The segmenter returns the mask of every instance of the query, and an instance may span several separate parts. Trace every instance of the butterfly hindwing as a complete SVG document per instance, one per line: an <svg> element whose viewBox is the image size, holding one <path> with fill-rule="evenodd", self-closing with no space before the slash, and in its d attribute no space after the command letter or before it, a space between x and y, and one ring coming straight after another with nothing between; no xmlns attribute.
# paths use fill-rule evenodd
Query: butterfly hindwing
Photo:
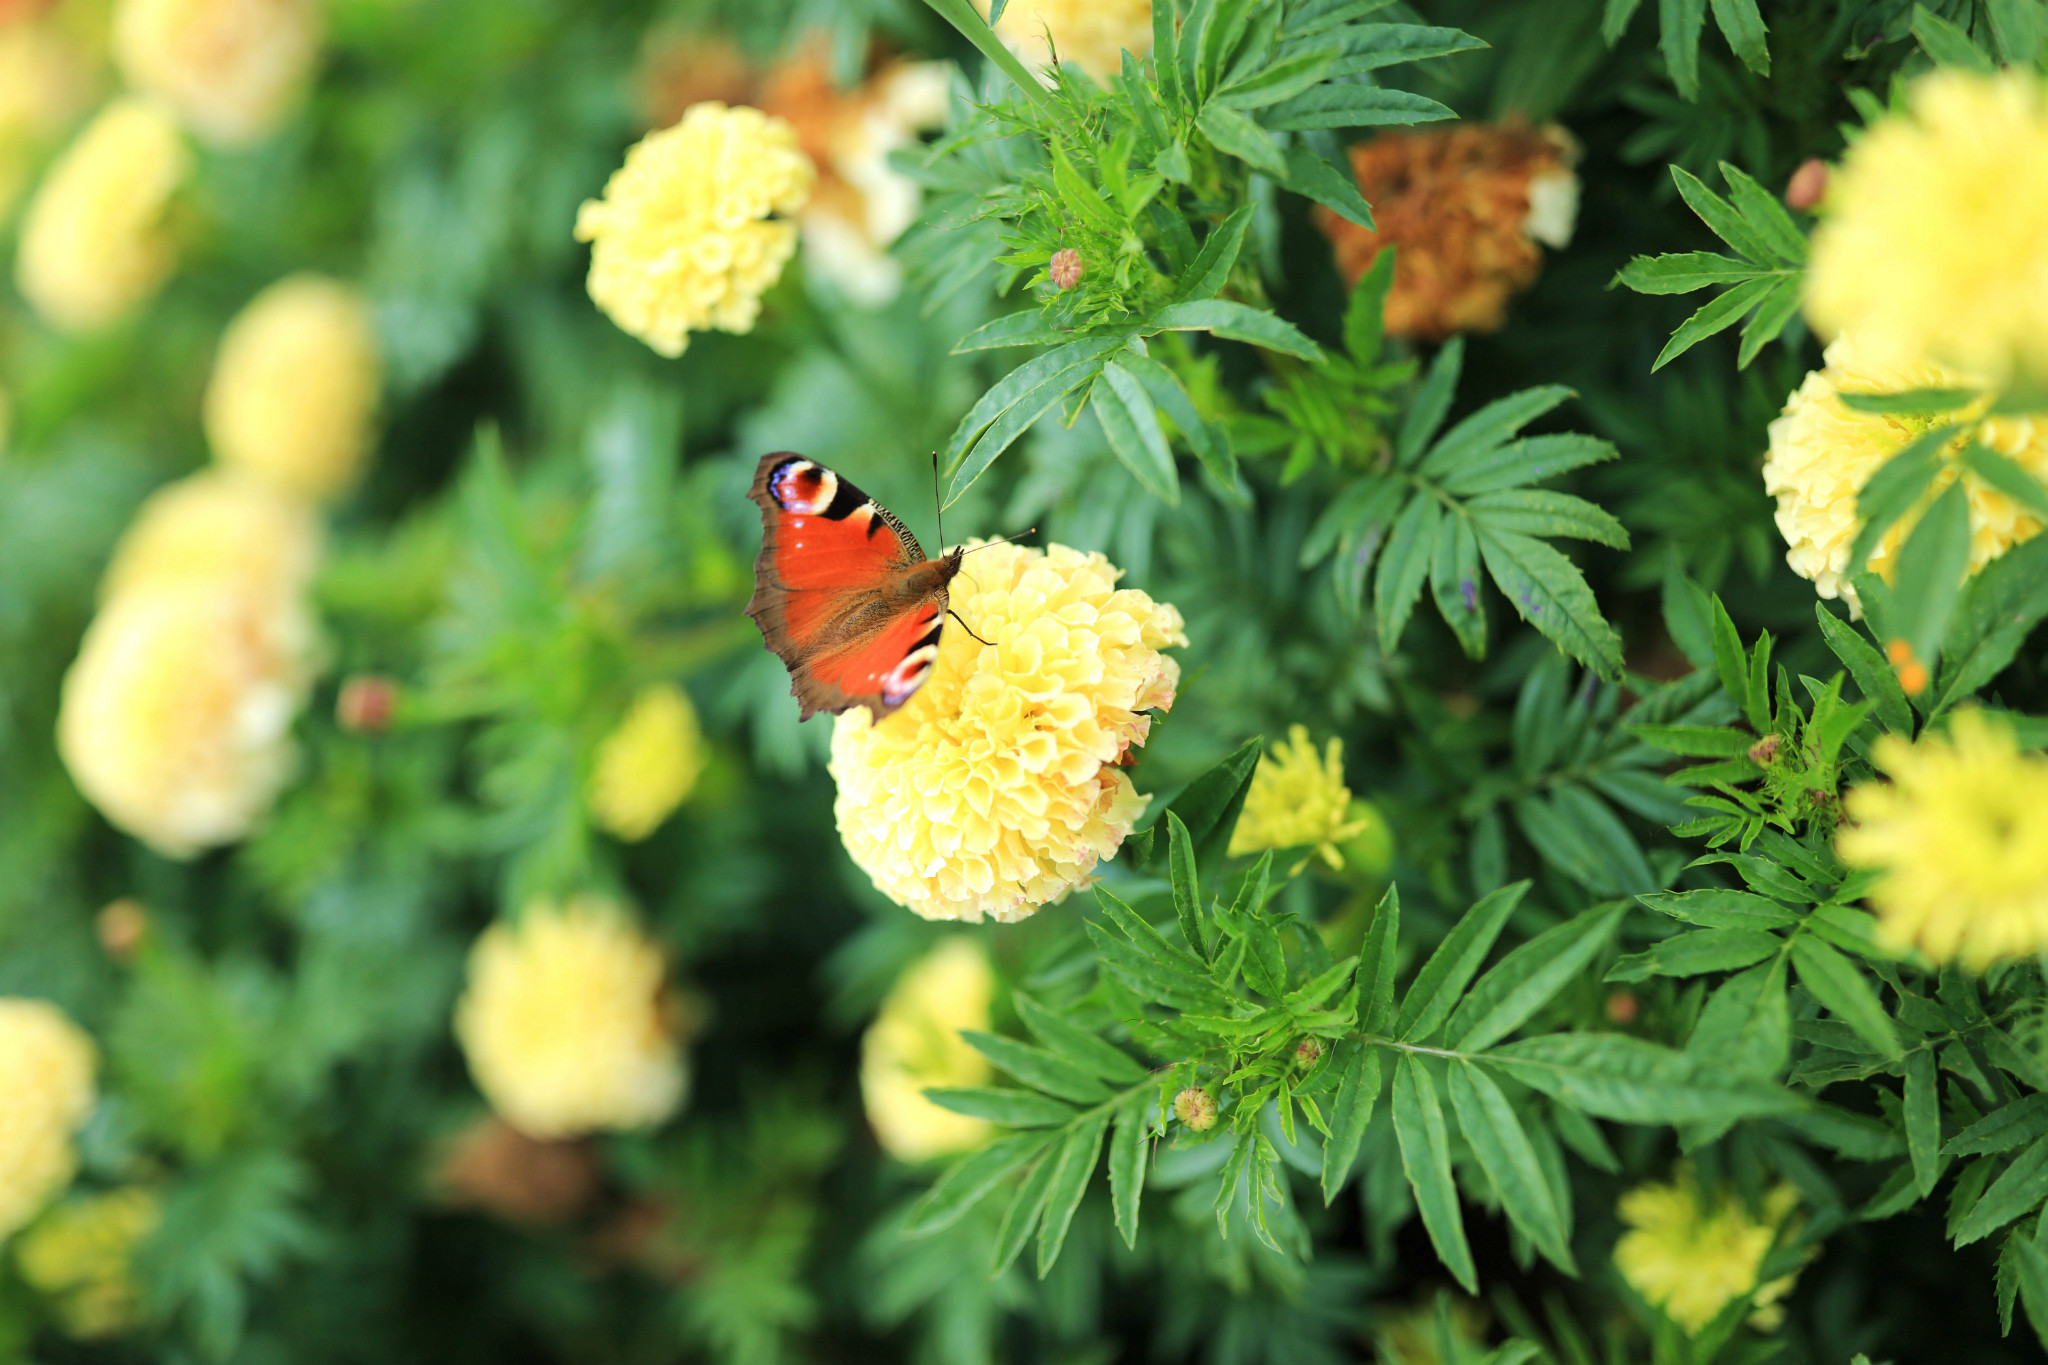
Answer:
<svg viewBox="0 0 2048 1365"><path fill-rule="evenodd" d="M831 470L795 454L780 452L763 457L749 495L763 510L763 545L756 563L756 589L748 609L770 649L784 661L805 718L821 710L835 712L864 704L878 720L901 705L924 679L934 661L946 605L946 586L957 567L957 555L928 561L914 537L895 516Z"/></svg>

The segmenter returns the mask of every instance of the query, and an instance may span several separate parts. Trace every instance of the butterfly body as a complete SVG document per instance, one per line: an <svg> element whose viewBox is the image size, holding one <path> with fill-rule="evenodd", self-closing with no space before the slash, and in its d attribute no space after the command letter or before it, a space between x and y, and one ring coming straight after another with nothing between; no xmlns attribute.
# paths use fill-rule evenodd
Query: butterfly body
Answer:
<svg viewBox="0 0 2048 1365"><path fill-rule="evenodd" d="M775 452L762 458L748 495L763 512L763 544L756 562L756 589L747 611L790 673L803 718L865 705L877 721L900 707L925 680L937 658L951 579L960 571L960 549L930 560L901 521L834 471L790 452Z"/></svg>

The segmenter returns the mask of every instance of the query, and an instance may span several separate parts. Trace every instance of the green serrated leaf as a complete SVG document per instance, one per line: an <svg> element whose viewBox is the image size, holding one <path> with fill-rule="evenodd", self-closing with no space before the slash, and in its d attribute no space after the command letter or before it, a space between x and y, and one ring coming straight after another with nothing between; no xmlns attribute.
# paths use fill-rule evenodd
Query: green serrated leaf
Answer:
<svg viewBox="0 0 2048 1365"><path fill-rule="evenodd" d="M1150 1146L1145 1118L1148 1100L1142 1095L1126 1102L1117 1109L1109 1165L1109 1175L1115 1224L1127 1247L1134 1248L1140 1221L1140 1206Z"/></svg>
<svg viewBox="0 0 2048 1365"><path fill-rule="evenodd" d="M1531 1141L1509 1102L1493 1079L1469 1063L1455 1062L1449 1066L1447 1088L1462 1132L1498 1195L1509 1218L1533 1242L1546 1258L1570 1275L1578 1273L1569 1248L1569 1232L1563 1210L1557 1204Z"/></svg>
<svg viewBox="0 0 2048 1365"><path fill-rule="evenodd" d="M1440 1260L1469 1293L1478 1293L1477 1274L1464 1233L1455 1185L1452 1178L1447 1128L1433 1080L1413 1056L1403 1055L1396 1067L1393 1090L1393 1120L1404 1169L1426 1228Z"/></svg>
<svg viewBox="0 0 2048 1365"><path fill-rule="evenodd" d="M1610 940L1627 906L1615 904L1593 908L1540 934L1508 953L1475 984L1449 1018L1445 1033L1454 1049L1465 1052L1482 1052L1518 1028L1590 963Z"/></svg>
<svg viewBox="0 0 2048 1365"><path fill-rule="evenodd" d="M1036 1269L1040 1280L1048 1274L1060 1255L1074 1216L1093 1173L1110 1116L1107 1109L1084 1116L1064 1138L1055 1156L1046 1158L1056 1166L1048 1186L1039 1238Z"/></svg>
<svg viewBox="0 0 2048 1365"><path fill-rule="evenodd" d="M1487 895L1469 909L1426 962L1408 989L1395 1024L1394 1035L1402 1039L1425 1039L1446 1020L1485 959L1530 884L1520 880Z"/></svg>
<svg viewBox="0 0 2048 1365"><path fill-rule="evenodd" d="M1886 1057L1897 1058L1903 1053L1897 1031L1866 976L1847 956L1810 935L1800 935L1792 941L1792 958L1801 983L1827 1008Z"/></svg>

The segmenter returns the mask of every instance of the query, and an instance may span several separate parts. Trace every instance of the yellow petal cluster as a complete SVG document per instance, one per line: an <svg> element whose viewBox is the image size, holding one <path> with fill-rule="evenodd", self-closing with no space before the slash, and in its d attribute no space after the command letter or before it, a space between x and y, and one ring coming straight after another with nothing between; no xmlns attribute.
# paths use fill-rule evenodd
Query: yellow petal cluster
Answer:
<svg viewBox="0 0 2048 1365"><path fill-rule="evenodd" d="M101 583L101 600L110 600L144 586L176 583L242 585L285 599L296 598L310 582L320 554L323 533L309 505L255 479L227 471L204 471L167 485L146 499L123 535Z"/></svg>
<svg viewBox="0 0 2048 1365"><path fill-rule="evenodd" d="M593 300L619 326L665 356L681 355L691 330L750 331L758 314L761 295L775 283L796 246L796 226L770 215L793 215L805 206L815 173L789 124L754 109L708 101L690 107L676 125L650 134L628 151L624 166L610 177L601 200L586 201L579 210L574 236L594 245L587 287Z"/></svg>
<svg viewBox="0 0 2048 1365"><path fill-rule="evenodd" d="M912 1162L969 1150L985 1143L993 1131L986 1121L941 1108L922 1095L926 1088L982 1086L991 1079L991 1064L959 1036L961 1030L988 1030L996 982L985 950L976 939L955 935L905 969L863 1039L861 1085L866 1114L883 1149L900 1160Z"/></svg>
<svg viewBox="0 0 2048 1365"><path fill-rule="evenodd" d="M1697 1333L1732 1301L1755 1290L1753 1324L1767 1330L1782 1320L1783 1310L1776 1302L1791 1290L1796 1273L1758 1287L1761 1264L1798 1207L1798 1195L1788 1184L1772 1188L1754 1211L1731 1191L1706 1192L1689 1166L1680 1168L1672 1184L1644 1183L1622 1195L1617 1212L1630 1229L1618 1240L1612 1259L1626 1283L1688 1332Z"/></svg>
<svg viewBox="0 0 2048 1365"><path fill-rule="evenodd" d="M637 841L649 835L688 797L706 763L701 732L696 710L684 690L670 683L645 688L634 700L625 717L599 746L590 785L590 807L598 825L622 840Z"/></svg>
<svg viewBox="0 0 2048 1365"><path fill-rule="evenodd" d="M322 11L316 0L118 0L113 17L112 52L125 80L134 90L163 99L201 138L227 146L247 145L274 130L297 104L321 43Z"/></svg>
<svg viewBox="0 0 2048 1365"><path fill-rule="evenodd" d="M1179 664L1160 650L1186 643L1180 612L1139 592L1114 587L1120 574L1104 557L1054 545L1045 550L997 544L975 549L952 584L951 605L967 626L947 625L931 675L906 705L878 724L860 707L837 717L830 766L837 783L836 822L849 855L887 896L928 919L1018 921L1088 880L1098 860L1113 856L1145 803L1118 764L1149 732L1151 710L1171 707Z"/></svg>
<svg viewBox="0 0 2048 1365"><path fill-rule="evenodd" d="M1350 791L1344 783L1341 740L1332 737L1320 758L1304 725L1290 725L1288 739L1260 758L1227 852L1234 857L1275 849L1312 846L1332 869L1344 866L1338 846L1366 831L1371 817L1353 817Z"/></svg>
<svg viewBox="0 0 2048 1365"><path fill-rule="evenodd" d="M22 227L15 277L21 293L48 322L70 331L86 330L110 323L154 294L172 271L177 253L164 221L169 203L189 172L192 156L172 118L156 103L130 95L107 106L51 167L29 206Z"/></svg>
<svg viewBox="0 0 2048 1365"><path fill-rule="evenodd" d="M995 25L995 33L1029 66L1048 67L1056 55L1061 64L1071 64L1097 78L1106 78L1120 71L1122 54L1126 49L1141 59L1152 49L1152 16L1150 0L1012 0ZM974 0L984 18L991 8L988 0Z"/></svg>
<svg viewBox="0 0 2048 1365"><path fill-rule="evenodd" d="M1842 597L1860 610L1849 576L1850 550L1858 530L1857 495L1880 466L1935 422L1931 418L1852 411L1840 400L1840 392L1893 392L1921 388L1975 387L1967 375L1927 361L1889 361L1866 344L1863 332L1850 332L1838 337L1824 352L1825 368L1810 373L1769 429L1769 453L1763 468L1765 490L1777 498L1776 522L1788 545L1787 562L1825 598ZM1965 473L1971 532L1969 568L1972 572L2042 529L2042 522L2006 494ZM1943 420L1962 421L1967 434L2039 476L2048 478L2048 422L2028 416L1982 419L1985 401ZM1888 531L1871 556L1870 567L1889 582L1896 568L1895 554L1928 503L1958 477L1958 458L1967 436L1960 435L1941 452L1946 463L1923 502Z"/></svg>
<svg viewBox="0 0 2048 1365"><path fill-rule="evenodd" d="M1837 834L1837 849L1848 864L1885 873L1868 897L1879 913L1881 938L1894 949L1916 946L1936 963L1957 959L1974 970L2048 948L2048 757L2020 750L2011 729L1979 711L1957 713L1946 736L1929 733L1913 744L1898 736L1883 737L1873 753L1877 766L1892 780L1861 783L1844 796L1848 824Z"/></svg>
<svg viewBox="0 0 2048 1365"><path fill-rule="evenodd" d="M272 284L256 296L230 324L221 341L204 403L205 431L218 463L267 480L290 492L316 499L332 498L354 484L368 448L381 380L381 367L368 300L357 287L314 274L296 274Z"/></svg>
<svg viewBox="0 0 2048 1365"><path fill-rule="evenodd" d="M52 1003L36 999L0 998L0 1113L0 1242L21 1228L73 1179L77 1163L74 1138L95 1104L94 1079L97 1057L92 1040Z"/></svg>
<svg viewBox="0 0 2048 1365"><path fill-rule="evenodd" d="M578 896L564 902L534 901L513 921L496 924L479 937L470 954L467 987L457 1007L454 1026L474 1079L500 1117L530 1137L546 1140L604 1129L632 1129L657 1124L675 1111L685 1094L685 1063L665 994L663 952L636 927L623 906L598 896Z"/></svg>
<svg viewBox="0 0 2048 1365"><path fill-rule="evenodd" d="M2013 69L1992 77L1945 69L1922 78L1911 90L1907 111L1880 119L1853 145L1828 183L1822 222L1813 237L1804 295L1807 313L1823 336L1855 330L1873 353L1894 364L1931 358L2000 380L2016 369L2048 375L2048 88L2034 73Z"/></svg>
<svg viewBox="0 0 2048 1365"><path fill-rule="evenodd" d="M20 1239L15 1252L24 1281L50 1300L58 1321L68 1334L81 1340L116 1336L134 1326L141 1310L140 1293L132 1268L135 1248L161 1224L161 1203L156 1193L142 1186L129 1186L99 1194L68 1200L47 1213Z"/></svg>

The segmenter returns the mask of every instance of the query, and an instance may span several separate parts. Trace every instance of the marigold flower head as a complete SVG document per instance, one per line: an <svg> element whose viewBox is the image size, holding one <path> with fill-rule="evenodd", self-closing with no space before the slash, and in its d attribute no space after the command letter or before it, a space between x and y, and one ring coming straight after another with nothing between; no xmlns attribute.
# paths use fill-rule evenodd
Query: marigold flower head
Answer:
<svg viewBox="0 0 2048 1365"><path fill-rule="evenodd" d="M457 1006L454 1027L476 1082L501 1118L536 1140L563 1138L601 1129L632 1129L660 1123L680 1106L686 1087L685 1061L664 992L663 952L634 925L621 905L588 894L562 902L534 901L513 921L497 923L480 936L470 954L467 988Z"/></svg>
<svg viewBox="0 0 2048 1365"><path fill-rule="evenodd" d="M1626 1192L1618 1204L1619 1217L1631 1228L1617 1241L1613 1261L1626 1283L1689 1333L1697 1333L1732 1301L1755 1290L1753 1324L1768 1330L1783 1318L1779 1302L1791 1289L1797 1273L1758 1286L1761 1265L1798 1207L1798 1194L1787 1184L1774 1187L1753 1211L1733 1191L1703 1191L1691 1167L1681 1166L1672 1184L1644 1183Z"/></svg>
<svg viewBox="0 0 2048 1365"><path fill-rule="evenodd" d="M297 105L320 49L321 7L313 0L119 0L114 9L113 58L130 87L163 100L201 137L224 146L246 146L275 129Z"/></svg>
<svg viewBox="0 0 2048 1365"><path fill-rule="evenodd" d="M63 685L57 728L58 750L78 787L109 821L172 858L242 838L268 810L294 768L290 728L305 698L313 670L314 628L302 605L268 585L197 577L142 583L109 598L88 630Z"/></svg>
<svg viewBox="0 0 2048 1365"><path fill-rule="evenodd" d="M1372 206L1376 229L1365 229L1319 206L1314 219L1333 245L1341 275L1353 286L1388 245L1399 248L1384 314L1387 334L1436 340L1458 332L1493 331L1503 324L1508 299L1534 281L1543 261L1538 243L1560 249L1570 242L1577 212L1576 144L1561 127L1533 129L1512 121L1498 125L1468 124L1441 130L1384 133L1351 147L1352 165L1360 190Z"/></svg>
<svg viewBox="0 0 2048 1365"><path fill-rule="evenodd" d="M650 134L628 151L624 166L610 177L602 198L582 204L575 228L576 239L594 243L587 287L594 302L621 327L667 357L681 355L690 330L750 331L758 314L760 297L776 281L796 246L796 226L769 216L794 214L805 205L815 173L789 124L752 109L707 102L691 107L676 125Z"/></svg>
<svg viewBox="0 0 2048 1365"><path fill-rule="evenodd" d="M0 1242L28 1223L48 1201L69 1184L77 1168L74 1134L85 1122L95 1104L94 1077L98 1055L91 1039L52 1003L38 999L0 998L0 1094L7 1098L0 1106Z"/></svg>
<svg viewBox="0 0 2048 1365"><path fill-rule="evenodd" d="M132 1327L140 1316L141 1294L132 1269L135 1250L161 1224L161 1203L154 1191L141 1186L128 1187L67 1200L40 1219L21 1239L15 1251L24 1281L51 1300L59 1321L69 1336L88 1340L118 1335Z"/></svg>
<svg viewBox="0 0 2048 1365"><path fill-rule="evenodd" d="M1113 856L1145 804L1117 763L1149 733L1149 710L1170 708L1180 669L1161 649L1186 643L1180 612L1137 591L1115 589L1120 573L1100 554L996 544L975 550L952 585L952 606L969 628L947 627L930 677L905 706L877 725L863 707L837 717L830 768L838 784L837 823L848 853L886 895L928 919L1016 921L1087 881L1098 860Z"/></svg>
<svg viewBox="0 0 2048 1365"><path fill-rule="evenodd" d="M1350 790L1344 785L1341 740L1332 737L1320 759L1304 725L1290 725L1288 739L1260 758L1227 852L1234 857L1268 850L1312 846L1332 869L1344 866L1338 846L1365 831L1370 821L1352 816Z"/></svg>
<svg viewBox="0 0 2048 1365"><path fill-rule="evenodd" d="M2016 368L2048 374L2048 91L2039 75L2016 69L1988 77L1951 69L1928 74L1911 89L1908 111L1881 118L1852 146L1829 181L1805 279L1805 310L1823 336L1854 330L1874 355L1896 365L1933 359L2001 380Z"/></svg>
<svg viewBox="0 0 2048 1365"><path fill-rule="evenodd" d="M1972 386L1968 377L1928 361L1890 362L1871 350L1858 332L1843 334L1826 349L1824 369L1810 373L1769 429L1770 452L1762 469L1766 491L1778 499L1777 524L1788 544L1787 562L1825 598L1842 597L1861 613L1851 582L1850 552L1858 530L1857 495L1877 469L1937 419L1854 411L1841 402L1840 392L1879 392ZM2028 416L1982 419L1986 399L1941 421L1961 421L1965 430L1941 451L1945 463L1922 503L1894 524L1873 552L1868 566L1890 582L1896 567L1896 552L1927 505L1958 476L1960 451L1971 436L2039 476L2048 476L2048 424ZM1970 572L2039 532L2043 523L2010 497L1969 474L1963 475L1971 525Z"/></svg>
<svg viewBox="0 0 2048 1365"><path fill-rule="evenodd" d="M310 582L319 558L323 538L319 522L307 504L264 483L231 471L207 470L163 486L142 504L117 546L100 588L103 602L141 587L179 582L224 583L234 590L271 594L282 600L295 599Z"/></svg>
<svg viewBox="0 0 2048 1365"><path fill-rule="evenodd" d="M175 247L163 224L167 206L191 167L191 154L176 126L159 105L133 96L119 99L102 110L52 166L30 204L22 226L15 279L22 294L46 320L65 330L80 331L108 324L155 293L175 264Z"/></svg>
<svg viewBox="0 0 2048 1365"><path fill-rule="evenodd" d="M2048 756L2021 751L2010 728L1979 711L1956 714L1946 736L1930 733L1911 743L1895 735L1880 739L1874 751L1875 764L1892 780L1863 782L1846 793L1843 809L1850 822L1837 833L1837 850L1850 865L1884 871L1868 897L1879 914L1881 939L1896 950L1915 945L1936 963L1957 959L1974 970L2048 948Z"/></svg>
<svg viewBox="0 0 2048 1365"><path fill-rule="evenodd" d="M630 842L646 838L687 798L704 766L705 756L698 716L685 691L672 684L660 684L641 690L623 719L603 741L598 750L590 788L590 804L596 823L617 837Z"/></svg>
<svg viewBox="0 0 2048 1365"><path fill-rule="evenodd" d="M219 463L269 481L290 492L317 499L335 496L353 485L368 448L381 382L381 365L368 299L354 286L314 274L296 274L268 286L243 308L224 333L205 397L204 420L209 442Z"/></svg>
<svg viewBox="0 0 2048 1365"><path fill-rule="evenodd" d="M1099 79L1115 75L1121 68L1122 53L1127 50L1141 59L1152 49L1151 0L1011 0L993 30L1027 65L1040 68L1051 66L1055 53L1060 63L1075 66ZM974 0L977 8L985 18L991 7L988 0Z"/></svg>
<svg viewBox="0 0 2048 1365"><path fill-rule="evenodd" d="M992 1076L989 1061L960 1037L960 1030L988 1030L996 981L985 950L975 939L955 935L904 969L862 1041L861 1089L867 1116L883 1149L901 1161L913 1162L972 1149L988 1141L993 1129L986 1121L941 1108L922 1094L928 1088L984 1086Z"/></svg>

